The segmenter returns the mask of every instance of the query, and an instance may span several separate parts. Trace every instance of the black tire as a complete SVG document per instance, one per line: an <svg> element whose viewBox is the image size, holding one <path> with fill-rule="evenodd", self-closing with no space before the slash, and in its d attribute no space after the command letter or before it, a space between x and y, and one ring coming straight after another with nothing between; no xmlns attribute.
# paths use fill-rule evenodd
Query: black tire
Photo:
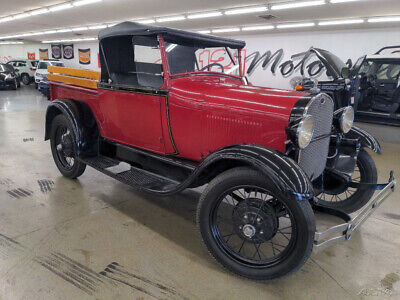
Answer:
<svg viewBox="0 0 400 300"><path fill-rule="evenodd" d="M22 74L21 79L21 80L24 85L30 85L31 81L31 79L29 75L27 74Z"/></svg>
<svg viewBox="0 0 400 300"><path fill-rule="evenodd" d="M38 89L38 83L35 82L35 89Z"/></svg>
<svg viewBox="0 0 400 300"><path fill-rule="evenodd" d="M351 213L356 211L365 206L369 202L375 191L374 187L369 188L361 188L357 189L351 188L347 188L344 192L340 191L340 193L323 193L317 196L319 205L320 204L327 207L341 210L347 213ZM353 181L359 181L363 183L377 183L378 176L376 166L372 158L366 150L361 150L358 155L356 170L358 167L360 176L356 172L353 176ZM331 200L336 198L336 201Z"/></svg>
<svg viewBox="0 0 400 300"><path fill-rule="evenodd" d="M50 137L50 141L53 158L58 168L62 175L69 178L74 179L82 175L86 168L86 164L81 162L76 159L76 138L73 131L70 123L64 115L60 114L55 117L52 122ZM57 150L57 145L63 144L63 150ZM60 135L64 129L65 133L61 136ZM60 142L60 137L64 141ZM68 162L67 158L74 158L70 159Z"/></svg>
<svg viewBox="0 0 400 300"><path fill-rule="evenodd" d="M15 79L13 85L11 87L12 90L17 90L18 86L18 82L17 79Z"/></svg>
<svg viewBox="0 0 400 300"><path fill-rule="evenodd" d="M203 240L211 255L226 268L236 274L254 280L269 280L285 276L299 269L308 259L312 250L315 232L315 221L313 211L308 201L298 201L293 198L287 198L278 193L271 181L264 175L250 168L240 167L224 172L211 181L201 196L197 210L197 222ZM263 263L262 256L258 252L259 261L240 255L244 242L238 252L227 246L228 241L223 240L222 231L216 230L215 223L220 225L222 221L216 223L215 211L226 199L221 199L227 190L249 185L257 187L255 195L257 195L258 186L261 190L268 191L275 203L279 203L288 210L283 212L289 216L294 230L291 234L289 244L276 257L283 256L273 262ZM271 239L259 239L258 249L271 243L274 257L275 253L272 242L277 237L277 230ZM257 242L248 239L257 238L262 231L254 231L253 236L247 239L237 235L237 237L249 243L250 247ZM239 206L243 204L241 199L234 205L230 205L235 214ZM233 214L227 213L232 219L232 234L237 229ZM266 196L261 202L258 212L260 212L264 204L270 206ZM244 202L246 208L248 201L252 201L250 196L252 189ZM251 222L259 221L258 213ZM237 227L245 233L244 229L247 225ZM278 217L277 227L282 223ZM270 259L264 258L264 262Z"/></svg>

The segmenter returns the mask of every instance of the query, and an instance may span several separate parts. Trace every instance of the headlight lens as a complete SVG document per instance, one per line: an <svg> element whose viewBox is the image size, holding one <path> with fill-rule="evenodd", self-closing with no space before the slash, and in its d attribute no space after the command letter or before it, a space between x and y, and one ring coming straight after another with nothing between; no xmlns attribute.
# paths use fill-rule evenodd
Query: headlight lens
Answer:
<svg viewBox="0 0 400 300"><path fill-rule="evenodd" d="M297 138L298 146L302 149L306 148L310 143L312 139L314 131L314 118L311 116L306 116L299 124L297 131Z"/></svg>
<svg viewBox="0 0 400 300"><path fill-rule="evenodd" d="M348 133L351 129L353 127L354 119L354 111L353 107L349 106L344 109L342 114L340 118L340 127L343 133Z"/></svg>

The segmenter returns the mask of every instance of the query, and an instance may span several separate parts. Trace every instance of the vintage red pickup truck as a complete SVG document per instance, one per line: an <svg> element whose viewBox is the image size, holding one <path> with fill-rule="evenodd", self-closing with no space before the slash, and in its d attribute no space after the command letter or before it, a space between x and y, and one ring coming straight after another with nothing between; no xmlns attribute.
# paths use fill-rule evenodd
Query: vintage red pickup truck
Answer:
<svg viewBox="0 0 400 300"><path fill-rule="evenodd" d="M60 68L51 68L49 77L52 103L47 109L45 138L50 139L53 158L60 172L66 177L78 178L88 165L122 182L142 190L162 196L207 184L200 198L197 213L198 224L203 240L211 254L224 266L235 273L256 280L272 279L286 275L300 268L308 258L313 250L318 251L337 241L349 240L351 235L392 192L396 183L392 172L387 184L377 184L377 169L366 148L380 153L380 146L374 137L353 125L354 111L348 107L335 111L332 99L325 94L314 94L254 86L243 76L241 51L246 45L241 41L167 28L125 22L99 32L101 73ZM314 216L315 210L343 218L342 224L317 232ZM208 59L211 52L218 51L218 59ZM352 219L348 214L358 210L358 214Z"/></svg>

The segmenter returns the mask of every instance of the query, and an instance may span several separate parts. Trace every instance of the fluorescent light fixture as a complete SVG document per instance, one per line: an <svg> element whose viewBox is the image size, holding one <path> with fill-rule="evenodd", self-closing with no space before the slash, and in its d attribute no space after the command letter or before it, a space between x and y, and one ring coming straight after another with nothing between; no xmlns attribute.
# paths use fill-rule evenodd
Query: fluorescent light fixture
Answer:
<svg viewBox="0 0 400 300"><path fill-rule="evenodd" d="M74 39L70 39L56 40L47 40L41 42L43 43L52 43L69 42L75 42L92 41L97 40L97 38L78 38Z"/></svg>
<svg viewBox="0 0 400 300"><path fill-rule="evenodd" d="M55 31L58 33L72 32L72 29L71 29L65 28L67 29L61 29Z"/></svg>
<svg viewBox="0 0 400 300"><path fill-rule="evenodd" d="M214 29L213 28L212 33L219 33L232 32L236 32L240 31L240 28L221 28L219 29Z"/></svg>
<svg viewBox="0 0 400 300"><path fill-rule="evenodd" d="M15 18L11 17L4 17L6 18L1 18L0 21L0 23L11 21Z"/></svg>
<svg viewBox="0 0 400 300"><path fill-rule="evenodd" d="M80 0L78 1L74 1L72 4L75 6L81 6L90 4L100 2L103 0Z"/></svg>
<svg viewBox="0 0 400 300"><path fill-rule="evenodd" d="M88 27L84 26L82 27L71 28L73 29L71 30L75 32L78 31L84 31L88 30Z"/></svg>
<svg viewBox="0 0 400 300"><path fill-rule="evenodd" d="M199 32L197 33L206 34L210 34L211 32L211 30L201 30L196 32Z"/></svg>
<svg viewBox="0 0 400 300"><path fill-rule="evenodd" d="M53 34L57 32L56 30L50 30L42 32L42 34Z"/></svg>
<svg viewBox="0 0 400 300"><path fill-rule="evenodd" d="M15 20L25 18L31 16L27 13L22 13L20 14L14 15L13 18Z"/></svg>
<svg viewBox="0 0 400 300"><path fill-rule="evenodd" d="M257 6L255 7L246 7L230 9L225 11L225 14L228 15L244 14L251 13L267 11L269 9L265 6Z"/></svg>
<svg viewBox="0 0 400 300"><path fill-rule="evenodd" d="M377 17L368 19L368 22L371 23L376 23L393 22L400 22L400 16L391 16L389 17Z"/></svg>
<svg viewBox="0 0 400 300"><path fill-rule="evenodd" d="M49 9L47 8L44 8L40 9L34 10L28 13L32 16L34 16L39 15L47 13L49 13Z"/></svg>
<svg viewBox="0 0 400 300"><path fill-rule="evenodd" d="M93 26L89 26L88 29L91 30L102 29L107 27L107 25L95 25Z"/></svg>
<svg viewBox="0 0 400 300"><path fill-rule="evenodd" d="M316 0L312 1L305 1L288 3L282 4L278 4L272 5L271 9L274 10L279 10L295 8L300 8L305 7L322 5L326 4L325 0L320 0L314 1Z"/></svg>
<svg viewBox="0 0 400 300"><path fill-rule="evenodd" d="M295 28L306 27L310 27L315 26L315 23L311 22L307 23L292 23L276 25L278 29Z"/></svg>
<svg viewBox="0 0 400 300"><path fill-rule="evenodd" d="M119 23L115 23L111 24L107 24L107 27L112 27L118 24Z"/></svg>
<svg viewBox="0 0 400 300"><path fill-rule="evenodd" d="M330 0L330 3L334 4L338 3L342 3L351 2L360 1L358 0Z"/></svg>
<svg viewBox="0 0 400 300"><path fill-rule="evenodd" d="M242 27L242 30L244 31L248 31L265 30L270 30L275 28L275 26L273 25L260 25L258 26L250 26Z"/></svg>
<svg viewBox="0 0 400 300"><path fill-rule="evenodd" d="M177 16L173 16L165 17L161 17L156 19L157 22L165 22L178 21L185 20L186 18L185 16L181 15Z"/></svg>
<svg viewBox="0 0 400 300"><path fill-rule="evenodd" d="M212 12L198 13L188 15L188 19L196 19L205 18L221 16L222 14L222 12L216 11Z"/></svg>
<svg viewBox="0 0 400 300"><path fill-rule="evenodd" d="M25 43L21 42L17 41L19 42L0 42L0 45L12 45L19 44L23 44Z"/></svg>
<svg viewBox="0 0 400 300"><path fill-rule="evenodd" d="M140 20L136 20L135 22L142 24L151 24L155 23L155 20L153 19L144 19Z"/></svg>
<svg viewBox="0 0 400 300"><path fill-rule="evenodd" d="M342 20L326 21L322 21L318 23L319 26L323 26L340 25L353 24L357 24L364 23L364 20L362 19L350 19L348 20Z"/></svg>
<svg viewBox="0 0 400 300"><path fill-rule="evenodd" d="M51 7L48 9L52 12L54 12L68 9L73 7L71 3L66 3L64 4L63 4Z"/></svg>
<svg viewBox="0 0 400 300"><path fill-rule="evenodd" d="M171 52L176 46L177 48L177 44L171 44L166 48L166 52Z"/></svg>

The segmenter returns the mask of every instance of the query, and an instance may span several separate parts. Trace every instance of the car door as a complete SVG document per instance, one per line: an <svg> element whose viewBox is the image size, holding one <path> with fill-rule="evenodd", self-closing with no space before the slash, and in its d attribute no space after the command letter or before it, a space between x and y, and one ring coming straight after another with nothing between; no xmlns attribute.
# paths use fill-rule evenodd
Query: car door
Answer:
<svg viewBox="0 0 400 300"><path fill-rule="evenodd" d="M133 44L131 40L129 45L126 41L123 49L130 47L129 51L122 50L120 54L117 47L112 48L112 53L107 61L109 68L110 75L109 83L99 83L99 105L104 117L104 136L111 140L135 147L162 154L165 154L161 117L161 99L165 97L165 92L162 91L163 81L163 76L160 50L158 46L157 40L155 40L156 44L145 44L149 41L135 41L140 44Z"/></svg>

